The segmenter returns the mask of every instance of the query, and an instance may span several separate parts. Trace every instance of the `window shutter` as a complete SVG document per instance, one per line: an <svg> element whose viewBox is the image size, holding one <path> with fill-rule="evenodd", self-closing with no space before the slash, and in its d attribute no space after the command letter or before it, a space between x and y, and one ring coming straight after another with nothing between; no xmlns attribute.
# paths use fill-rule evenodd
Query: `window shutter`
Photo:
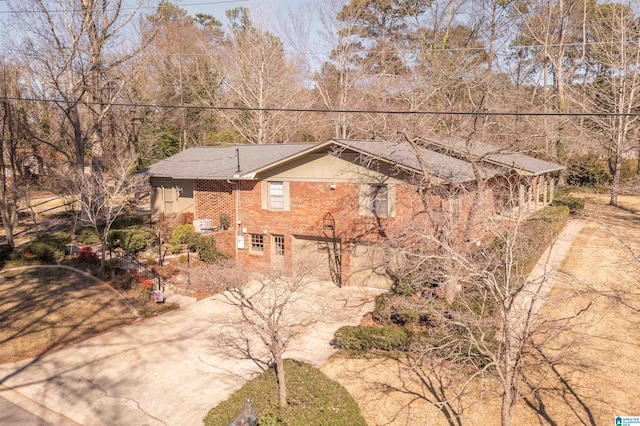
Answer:
<svg viewBox="0 0 640 426"><path fill-rule="evenodd" d="M283 210L286 211L290 211L290 182L283 182L283 205L284 203Z"/></svg>
<svg viewBox="0 0 640 426"><path fill-rule="evenodd" d="M260 182L261 188L261 208L264 209L268 209L268 203L269 187L268 182L264 180Z"/></svg>

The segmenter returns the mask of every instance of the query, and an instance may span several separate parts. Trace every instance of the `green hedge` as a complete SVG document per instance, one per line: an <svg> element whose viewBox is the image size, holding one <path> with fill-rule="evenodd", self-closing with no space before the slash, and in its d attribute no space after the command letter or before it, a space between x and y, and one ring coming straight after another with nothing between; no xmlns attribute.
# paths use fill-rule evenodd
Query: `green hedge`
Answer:
<svg viewBox="0 0 640 426"><path fill-rule="evenodd" d="M77 232L76 239L79 245L88 245L95 244L100 242L100 238L96 232L92 227L83 227Z"/></svg>
<svg viewBox="0 0 640 426"><path fill-rule="evenodd" d="M287 359L285 363L285 367L289 406L281 409L278 403L278 389L274 370L270 369L248 382L224 401L209 411L203 422L208 426L226 426L243 408L247 399L251 399L254 403L259 419L259 426L273 425L294 426L366 426L365 422L356 403L343 386L324 375L321 371L306 363Z"/></svg>
<svg viewBox="0 0 640 426"><path fill-rule="evenodd" d="M30 250L34 258L40 261L46 262L50 262L64 258L66 246L71 242L71 235L65 232L55 232L51 234L44 235L31 242L30 246Z"/></svg>
<svg viewBox="0 0 640 426"><path fill-rule="evenodd" d="M571 214L575 213L580 210L584 209L585 203L583 199L570 195L568 191L562 190L556 192L554 199L553 206L564 206L568 207Z"/></svg>
<svg viewBox="0 0 640 426"><path fill-rule="evenodd" d="M31 243L30 249L33 256L38 260L45 262L50 262L56 260L57 257L63 257L63 252L59 252L52 246L48 244L39 241L35 241Z"/></svg>
<svg viewBox="0 0 640 426"><path fill-rule="evenodd" d="M408 345L410 337L409 333L402 327L387 325L389 326L377 327L366 326L364 327L344 326L337 330L334 336L336 346L342 349L362 352L366 352L375 349L384 351L399 350L405 349Z"/></svg>
<svg viewBox="0 0 640 426"><path fill-rule="evenodd" d="M611 178L606 166L606 162L598 160L595 156L591 155L581 156L571 158L568 163L567 168L567 184L574 186L581 186L596 187L608 184Z"/></svg>
<svg viewBox="0 0 640 426"><path fill-rule="evenodd" d="M144 250L152 245L156 239L156 235L153 229L146 227L140 226L127 229L119 229L110 231L107 237L107 241L112 248L121 248L130 253L135 253Z"/></svg>

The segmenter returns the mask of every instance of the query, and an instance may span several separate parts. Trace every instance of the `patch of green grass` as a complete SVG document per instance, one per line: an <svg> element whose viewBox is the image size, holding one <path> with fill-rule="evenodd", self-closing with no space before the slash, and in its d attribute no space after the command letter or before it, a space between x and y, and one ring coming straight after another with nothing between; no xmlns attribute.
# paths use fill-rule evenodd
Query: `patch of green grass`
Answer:
<svg viewBox="0 0 640 426"><path fill-rule="evenodd" d="M259 417L259 425L306 426L322 425L341 426L366 426L365 422L356 403L343 386L324 375L321 371L306 363L287 359L285 365L289 407L280 408L278 402L278 392L274 370L270 369L247 383L231 395L227 400L210 410L203 422L208 426L227 426L230 422L243 408L247 399L252 399Z"/></svg>

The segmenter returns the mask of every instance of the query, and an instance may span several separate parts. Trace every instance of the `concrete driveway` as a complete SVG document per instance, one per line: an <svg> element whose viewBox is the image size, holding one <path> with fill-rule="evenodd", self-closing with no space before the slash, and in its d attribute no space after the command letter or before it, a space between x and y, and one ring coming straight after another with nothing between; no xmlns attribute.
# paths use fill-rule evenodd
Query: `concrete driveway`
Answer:
<svg viewBox="0 0 640 426"><path fill-rule="evenodd" d="M95 337L47 355L13 364L0 365L0 383L11 389L0 387L0 396L8 398L10 393L17 393L48 409L82 425L198 425L209 410L261 370L258 361L245 358L230 342L228 331L238 331L227 324L229 318L237 318L238 309L226 303L222 294L192 304L173 312ZM332 283L314 283L295 301L298 314L320 316L323 320L308 327L294 340L285 356L306 361L318 366L325 362L333 352L330 342L336 329L345 324L358 324L363 315L373 309L373 299L380 291L356 287L337 288Z"/></svg>

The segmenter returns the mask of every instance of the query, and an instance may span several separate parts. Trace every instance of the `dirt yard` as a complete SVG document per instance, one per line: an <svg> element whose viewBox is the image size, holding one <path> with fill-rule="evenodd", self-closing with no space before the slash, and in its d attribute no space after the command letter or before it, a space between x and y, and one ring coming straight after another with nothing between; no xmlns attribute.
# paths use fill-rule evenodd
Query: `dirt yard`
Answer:
<svg viewBox="0 0 640 426"><path fill-rule="evenodd" d="M36 356L115 328L131 323L137 319L136 315L125 305L120 297L106 286L76 273L62 268L36 268L0 272L0 363L6 363Z"/></svg>
<svg viewBox="0 0 640 426"><path fill-rule="evenodd" d="M615 416L640 416L640 362L640 240L640 197L620 197L620 208L609 207L607 196L585 195L587 203L581 219L588 222L573 243L561 268L562 275L558 278L538 318L538 330L525 371L526 382L522 386L526 391L516 410L514 425L555 424L559 425L578 424L594 425L613 424ZM322 368L325 373L345 386L358 402L369 425L487 425L500 424L500 394L496 381L490 378L475 381L458 395L465 376L453 368L441 366L434 371L422 371L410 360L373 359L368 360L335 358Z"/></svg>

